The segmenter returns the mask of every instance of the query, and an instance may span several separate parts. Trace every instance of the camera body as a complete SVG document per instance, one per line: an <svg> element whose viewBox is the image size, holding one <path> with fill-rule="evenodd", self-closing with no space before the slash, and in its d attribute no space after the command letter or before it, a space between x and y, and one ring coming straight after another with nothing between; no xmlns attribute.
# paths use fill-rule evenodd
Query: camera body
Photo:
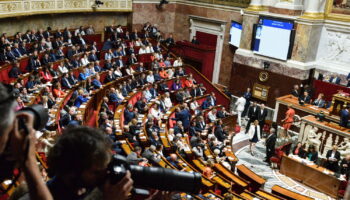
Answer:
<svg viewBox="0 0 350 200"><path fill-rule="evenodd" d="M33 128L36 130L40 130L44 128L48 121L49 117L47 110L44 107L40 105L31 105L33 106L26 107L16 112L16 114L23 113L27 113L33 116ZM9 157L11 157L10 146L10 139L7 143L5 150L0 156L0 182L4 182L3 181L8 179L12 179L14 170L16 166L17 162L17 161ZM26 123L24 119L20 117L18 117L18 123L19 131L23 131L24 133L28 135L29 133L28 127L24 124Z"/></svg>
<svg viewBox="0 0 350 200"><path fill-rule="evenodd" d="M173 191L184 192L194 194L198 194L202 185L202 178L201 174L194 172L186 172L163 168L157 167L144 167L136 165L130 165L126 160L126 158L120 155L113 155L112 159L108 167L109 174L108 178L110 179L112 184L119 182L126 174L129 169L132 178L134 182L134 186L138 188L149 188L156 189L164 191Z"/></svg>

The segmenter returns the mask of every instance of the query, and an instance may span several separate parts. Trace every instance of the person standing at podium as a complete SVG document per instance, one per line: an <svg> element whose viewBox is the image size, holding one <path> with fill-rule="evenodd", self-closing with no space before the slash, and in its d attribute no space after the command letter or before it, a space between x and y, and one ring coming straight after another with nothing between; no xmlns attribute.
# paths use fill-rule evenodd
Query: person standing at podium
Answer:
<svg viewBox="0 0 350 200"><path fill-rule="evenodd" d="M286 113L286 117L282 120L284 130L285 129L288 133L288 131L293 123L294 121L295 110L291 107L291 104L289 104L288 107L288 109Z"/></svg>
<svg viewBox="0 0 350 200"><path fill-rule="evenodd" d="M334 172L337 172L338 170L338 163L340 159L340 153L341 152L337 151L338 147L337 145L333 145L332 150L329 150L326 155L327 160L326 164L326 168Z"/></svg>

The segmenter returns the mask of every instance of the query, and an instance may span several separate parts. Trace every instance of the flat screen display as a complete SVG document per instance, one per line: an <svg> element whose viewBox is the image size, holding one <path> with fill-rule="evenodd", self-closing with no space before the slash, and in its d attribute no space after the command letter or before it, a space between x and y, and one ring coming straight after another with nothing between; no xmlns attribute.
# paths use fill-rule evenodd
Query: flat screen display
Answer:
<svg viewBox="0 0 350 200"><path fill-rule="evenodd" d="M242 24L236 22L232 22L231 24L230 33L230 39L229 43L234 46L239 47L240 45L241 36L242 32Z"/></svg>
<svg viewBox="0 0 350 200"><path fill-rule="evenodd" d="M255 26L255 35L253 48L253 52L257 54L282 60L287 60L291 45L291 38L294 27L294 23L291 21L287 21L275 19L269 19L261 18L258 25Z"/></svg>

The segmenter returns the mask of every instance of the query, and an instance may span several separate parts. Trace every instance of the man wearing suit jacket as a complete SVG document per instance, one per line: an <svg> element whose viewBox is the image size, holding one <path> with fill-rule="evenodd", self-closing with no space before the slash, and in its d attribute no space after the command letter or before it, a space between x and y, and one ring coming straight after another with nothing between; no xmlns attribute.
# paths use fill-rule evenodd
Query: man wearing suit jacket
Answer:
<svg viewBox="0 0 350 200"><path fill-rule="evenodd" d="M7 45L6 50L5 56L6 55L8 61L13 61L17 59L13 52L14 51L12 51L10 46L8 46Z"/></svg>
<svg viewBox="0 0 350 200"><path fill-rule="evenodd" d="M261 134L262 132L262 130L265 124L265 120L267 116L268 111L267 110L267 109L264 104L261 104L259 108L257 119L258 119L260 128L261 130Z"/></svg>
<svg viewBox="0 0 350 200"><path fill-rule="evenodd" d="M116 66L119 67L123 67L126 65L123 63L122 56L119 56L117 60L116 61Z"/></svg>
<svg viewBox="0 0 350 200"><path fill-rule="evenodd" d="M61 84L63 88L70 89L72 88L72 86L69 81L68 79L69 75L66 73L64 73L61 80Z"/></svg>
<svg viewBox="0 0 350 200"><path fill-rule="evenodd" d="M259 111L259 107L258 107L256 102L253 102L253 104L250 108L249 106L248 113L248 117L249 119L247 124L246 131L244 132L248 133L250 126L250 124L256 120L258 116Z"/></svg>
<svg viewBox="0 0 350 200"><path fill-rule="evenodd" d="M339 77L335 76L331 76L329 79L330 84L331 83L338 84L339 86L341 79Z"/></svg>
<svg viewBox="0 0 350 200"><path fill-rule="evenodd" d="M214 134L219 141L222 142L226 139L226 132L225 132L223 127L222 126L222 120L218 120L216 123L215 131Z"/></svg>
<svg viewBox="0 0 350 200"><path fill-rule="evenodd" d="M303 95L299 97L299 101L303 103L303 104L307 103L305 104L310 104L311 100L311 98L308 92L306 91L304 91Z"/></svg>
<svg viewBox="0 0 350 200"><path fill-rule="evenodd" d="M199 87L198 89L198 85L194 84L192 90L191 89L190 93L192 97L202 96L203 94L203 93L200 89Z"/></svg>
<svg viewBox="0 0 350 200"><path fill-rule="evenodd" d="M74 75L73 71L69 72L68 82L69 80L70 85L74 85L78 82L75 76Z"/></svg>
<svg viewBox="0 0 350 200"><path fill-rule="evenodd" d="M333 145L332 150L329 150L326 155L327 160L326 164L326 168L334 172L337 172L339 167L338 163L340 160L340 153L341 152L337 151L338 147L337 145Z"/></svg>
<svg viewBox="0 0 350 200"><path fill-rule="evenodd" d="M294 97L298 97L298 99L300 95L299 94L299 86L298 85L294 85L294 87L291 93Z"/></svg>
<svg viewBox="0 0 350 200"><path fill-rule="evenodd" d="M17 61L9 72L8 76L11 78L18 78L19 75L23 73L21 72L19 67L20 67L18 62Z"/></svg>
<svg viewBox="0 0 350 200"><path fill-rule="evenodd" d="M273 128L271 128L269 134L266 139L266 158L265 162L270 163L270 158L274 155L275 149L275 145L277 137L276 132L277 131Z"/></svg>

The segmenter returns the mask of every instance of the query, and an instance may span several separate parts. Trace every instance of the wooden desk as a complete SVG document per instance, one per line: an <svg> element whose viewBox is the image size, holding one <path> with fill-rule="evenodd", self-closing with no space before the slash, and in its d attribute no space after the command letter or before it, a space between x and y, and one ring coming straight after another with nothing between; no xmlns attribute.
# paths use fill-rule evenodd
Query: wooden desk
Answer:
<svg viewBox="0 0 350 200"><path fill-rule="evenodd" d="M239 175L241 177L249 181L250 186L253 191L256 191L260 188L265 184L266 180L261 177L249 169L244 165L238 165L237 167L236 165L237 171L237 172Z"/></svg>
<svg viewBox="0 0 350 200"><path fill-rule="evenodd" d="M290 104L295 111L295 117L297 117L301 118L308 115L316 115L322 111L325 113L325 117L327 121L332 121L336 123L339 123L340 119L338 115L332 115L328 109L323 108L319 108L310 104L306 104L302 106L300 105L299 104L298 98L293 96L294 95L287 95L277 98L276 101L275 112L274 114L273 121L277 122L280 125L282 125L281 120L285 118L285 114L288 108L286 107ZM291 128L291 130L296 132L298 133L300 128L300 124L296 123L295 122Z"/></svg>
<svg viewBox="0 0 350 200"><path fill-rule="evenodd" d="M326 174L322 172L324 168L313 165L309 166L302 163L292 158L283 155L280 171L283 174L300 182L304 184L328 195L334 198L337 198L339 188L341 181L335 177L331 175Z"/></svg>
<svg viewBox="0 0 350 200"><path fill-rule="evenodd" d="M282 197L288 200L313 200L313 198L302 195L289 190L282 187L278 185L274 185L272 188L272 193Z"/></svg>
<svg viewBox="0 0 350 200"><path fill-rule="evenodd" d="M315 145L317 149L315 149L319 152L319 156L324 157L326 157L327 150L331 150L333 145L337 145L340 146L344 143L344 139L350 137L350 129L348 129L341 127L337 124L333 122L329 122L325 121L321 122L316 119L315 116L309 115L302 118L300 129L299 133L298 140L304 144L308 143L308 140L310 136L310 130L314 128L318 128L317 134L319 138L319 145ZM343 158L344 154L344 152L342 156ZM341 153L344 151L340 151Z"/></svg>

